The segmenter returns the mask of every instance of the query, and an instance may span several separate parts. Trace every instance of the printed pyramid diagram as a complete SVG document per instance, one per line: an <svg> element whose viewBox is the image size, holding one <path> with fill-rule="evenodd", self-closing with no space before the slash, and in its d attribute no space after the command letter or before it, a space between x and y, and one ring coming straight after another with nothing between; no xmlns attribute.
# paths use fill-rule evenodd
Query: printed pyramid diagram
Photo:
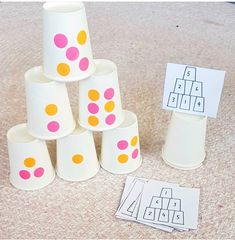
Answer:
<svg viewBox="0 0 235 240"><path fill-rule="evenodd" d="M154 222L170 223L182 225L184 224L184 213L181 209L181 199L173 198L172 195L172 189L170 188L162 188L160 195L161 196L153 196L151 201L149 207L146 207L144 215L144 219Z"/></svg>
<svg viewBox="0 0 235 240"><path fill-rule="evenodd" d="M176 78L176 79L173 92L170 92L168 100L167 106L173 108L178 108L184 110L191 110L195 112L204 112L205 100L203 96L203 82L197 81L196 78L196 73L197 69L195 67L191 67L187 66L185 69L182 79L178 78Z"/></svg>

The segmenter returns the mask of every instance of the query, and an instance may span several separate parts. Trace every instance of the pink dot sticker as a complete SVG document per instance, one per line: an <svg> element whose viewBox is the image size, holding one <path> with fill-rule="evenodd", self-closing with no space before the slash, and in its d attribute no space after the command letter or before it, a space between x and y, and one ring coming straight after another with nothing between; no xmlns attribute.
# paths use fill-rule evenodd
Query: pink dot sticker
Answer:
<svg viewBox="0 0 235 240"><path fill-rule="evenodd" d="M79 67L81 71L83 71L87 70L88 66L89 66L89 62L88 58L84 57L86 58L82 58L79 63Z"/></svg>
<svg viewBox="0 0 235 240"><path fill-rule="evenodd" d="M121 150L123 150L127 148L128 146L128 142L125 140L121 140L117 143L117 147Z"/></svg>
<svg viewBox="0 0 235 240"><path fill-rule="evenodd" d="M47 127L50 132L54 132L58 131L59 127L60 127L58 122L56 121L52 121L48 123Z"/></svg>
<svg viewBox="0 0 235 240"><path fill-rule="evenodd" d="M66 56L68 59L72 61L76 60L79 56L79 50L75 47L71 47L67 49L66 52Z"/></svg>
<svg viewBox="0 0 235 240"><path fill-rule="evenodd" d="M44 169L41 167L37 168L34 172L34 176L37 177L41 177L44 173Z"/></svg>
<svg viewBox="0 0 235 240"><path fill-rule="evenodd" d="M25 180L29 179L30 177L30 172L26 170L21 170L19 173L20 177Z"/></svg>
<svg viewBox="0 0 235 240"><path fill-rule="evenodd" d="M59 48L63 48L67 45L68 41L66 36L63 34L56 34L54 38L54 42L57 47Z"/></svg>
<svg viewBox="0 0 235 240"><path fill-rule="evenodd" d="M114 94L114 89L112 88L108 88L104 93L105 100L106 98L108 100L113 98Z"/></svg>
<svg viewBox="0 0 235 240"><path fill-rule="evenodd" d="M138 149L135 149L132 153L132 158L135 159L137 158L139 150L138 152Z"/></svg>
<svg viewBox="0 0 235 240"><path fill-rule="evenodd" d="M98 113L99 109L99 106L98 105L94 103L90 103L88 106L88 111L93 114L94 114Z"/></svg>
<svg viewBox="0 0 235 240"><path fill-rule="evenodd" d="M105 120L105 121L107 125L111 125L115 122L116 118L114 114L111 114L107 116Z"/></svg>

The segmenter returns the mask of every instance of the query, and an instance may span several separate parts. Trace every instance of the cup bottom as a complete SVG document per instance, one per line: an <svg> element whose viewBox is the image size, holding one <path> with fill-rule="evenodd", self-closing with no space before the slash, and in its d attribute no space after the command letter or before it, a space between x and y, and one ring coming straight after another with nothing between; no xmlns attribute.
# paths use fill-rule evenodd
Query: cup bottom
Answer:
<svg viewBox="0 0 235 240"><path fill-rule="evenodd" d="M79 182L88 180L96 176L96 175L99 171L100 170L100 166L99 164L96 170L97 171L91 172L93 173L85 177L81 178L68 178L60 175L57 171L57 170L56 168L56 172L58 176L58 177L66 181L73 182Z"/></svg>
<svg viewBox="0 0 235 240"><path fill-rule="evenodd" d="M186 165L177 164L170 162L166 159L166 157L164 153L164 146L162 149L162 158L165 163L170 166L177 169L182 170L193 170L198 168L202 166L202 163L205 159L206 153L200 162L198 164L194 165L190 165L184 166Z"/></svg>
<svg viewBox="0 0 235 240"><path fill-rule="evenodd" d="M122 171L118 172L116 172L107 168L103 166L101 161L100 160L101 163L100 164L102 168L108 172L116 175L117 174L121 174L119 175L124 174L128 174L133 172L137 170L142 164L142 158L140 155L140 163L136 168L129 170Z"/></svg>
<svg viewBox="0 0 235 240"><path fill-rule="evenodd" d="M76 127L76 123L74 120L73 127L67 131L62 133L63 134L59 134L54 136L44 136L38 135L34 133L27 128L28 131L30 135L38 139L45 140L56 140L60 138L62 138L69 135L73 132Z"/></svg>
<svg viewBox="0 0 235 240"><path fill-rule="evenodd" d="M51 179L45 183L41 185L36 187L35 185L35 187L25 188L17 186L17 184L15 184L13 180L12 181L10 177L10 182L12 186L18 189L28 191L38 190L43 188L47 186L53 182L55 178L56 174L55 176L55 173L54 173Z"/></svg>

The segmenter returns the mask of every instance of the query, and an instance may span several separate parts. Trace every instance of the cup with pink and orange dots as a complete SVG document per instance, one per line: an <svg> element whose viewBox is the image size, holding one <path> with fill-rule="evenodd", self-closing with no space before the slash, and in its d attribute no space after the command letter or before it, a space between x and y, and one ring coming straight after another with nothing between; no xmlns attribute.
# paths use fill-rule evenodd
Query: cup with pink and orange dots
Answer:
<svg viewBox="0 0 235 240"><path fill-rule="evenodd" d="M85 128L94 131L103 131L115 128L119 126L123 122L124 118L121 101L118 79L117 68L115 64L112 61L104 59L95 59L96 71L92 76L85 80L79 81L79 101L78 110L79 114L78 119L80 125Z"/></svg>
<svg viewBox="0 0 235 240"><path fill-rule="evenodd" d="M76 81L87 78L95 71L88 27L84 4L80 2L48 2L43 5L43 71L46 76L52 80L66 82Z"/></svg>
<svg viewBox="0 0 235 240"><path fill-rule="evenodd" d="M81 181L89 179L96 175L100 167L97 156L96 151L95 145L92 132L84 129L77 125L77 128L69 135L63 138L57 140L57 156L56 171L58 176L63 179L69 181Z"/></svg>
<svg viewBox="0 0 235 240"><path fill-rule="evenodd" d="M45 141L37 139L30 135L27 130L26 124L20 124L11 128L7 133L8 147L10 166L10 181L13 186L20 189L25 190L34 190L39 189L48 185L54 180L55 176L55 172L53 167L51 161Z"/></svg>
<svg viewBox="0 0 235 240"><path fill-rule="evenodd" d="M132 112L124 110L125 117L123 122L118 128L102 132L102 137L101 156L100 160L102 168L112 173L117 174L126 174L132 172L136 170L141 166L142 160L140 153L140 149L139 136L137 116Z"/></svg>
<svg viewBox="0 0 235 240"><path fill-rule="evenodd" d="M74 129L76 124L73 116L68 95L67 90L65 83L60 83L52 81L44 76L42 70L42 66L32 68L25 73L26 98L27 112L27 125L29 133L33 136L40 139L51 140L60 138L65 136L71 133Z"/></svg>

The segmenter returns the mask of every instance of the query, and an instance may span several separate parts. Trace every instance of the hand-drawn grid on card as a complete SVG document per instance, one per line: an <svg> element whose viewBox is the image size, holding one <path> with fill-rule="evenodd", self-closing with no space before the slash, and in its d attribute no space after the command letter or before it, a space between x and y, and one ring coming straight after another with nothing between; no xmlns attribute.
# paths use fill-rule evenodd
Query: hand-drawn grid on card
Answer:
<svg viewBox="0 0 235 240"><path fill-rule="evenodd" d="M146 207L143 218L147 220L155 222L155 221L167 223L173 223L175 224L184 225L184 213L181 209L181 199L173 197L173 193L172 188L162 188L160 193L159 196L154 195L151 199L150 203L148 207Z"/></svg>
<svg viewBox="0 0 235 240"><path fill-rule="evenodd" d="M170 92L169 95L168 99L167 106L173 108L178 108L183 110L190 111L192 108L192 111L197 112L204 112L205 108L205 98L203 95L203 82L199 81L197 81L197 68L195 67L186 66L183 74L183 78L176 78L173 92Z"/></svg>

